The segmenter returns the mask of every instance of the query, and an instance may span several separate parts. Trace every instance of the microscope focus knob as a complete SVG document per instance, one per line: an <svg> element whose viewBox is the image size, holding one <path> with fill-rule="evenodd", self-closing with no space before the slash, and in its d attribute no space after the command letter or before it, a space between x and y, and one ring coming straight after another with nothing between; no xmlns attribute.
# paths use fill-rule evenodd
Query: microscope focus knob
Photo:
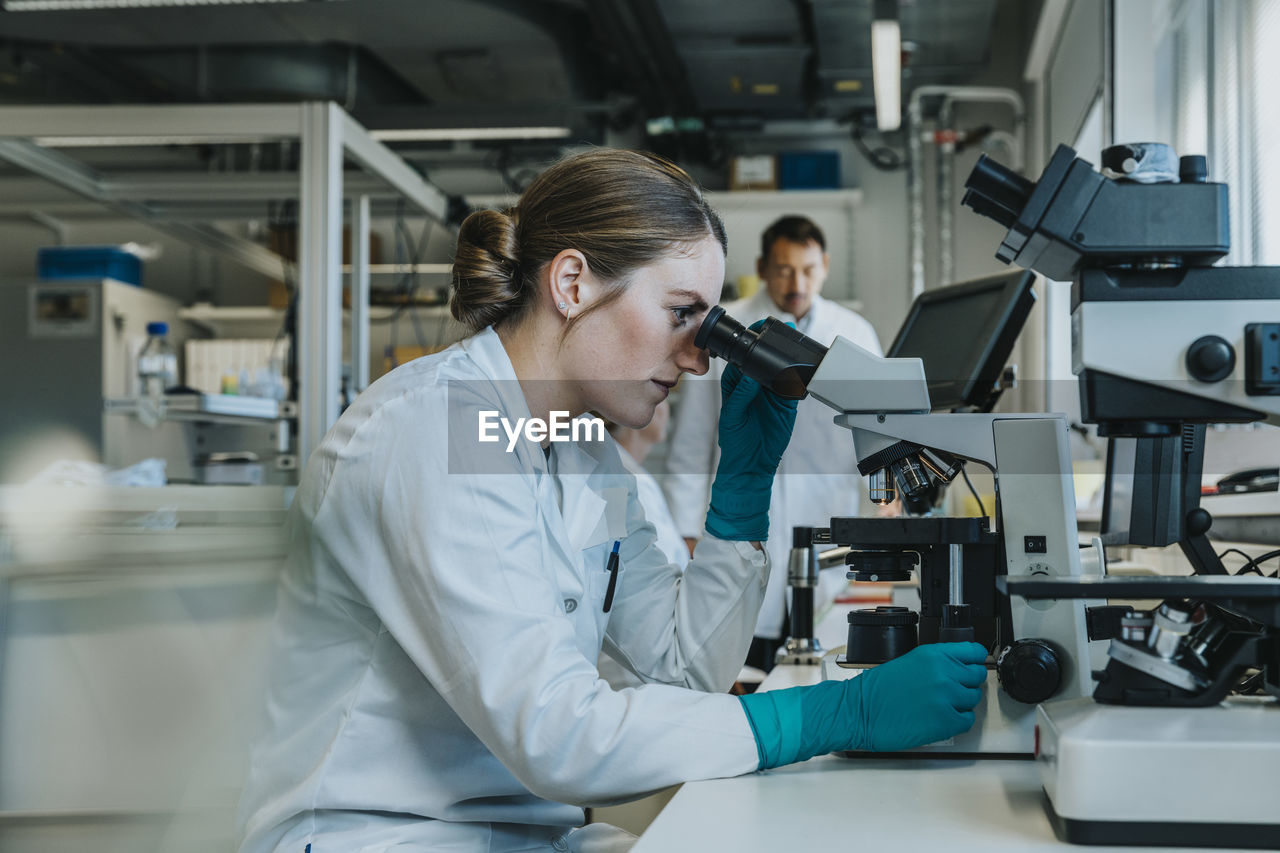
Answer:
<svg viewBox="0 0 1280 853"><path fill-rule="evenodd" d="M1040 639L1025 639L1016 641L1001 652L996 661L996 667L998 679L1005 692L1018 702L1033 704L1047 700L1057 693L1062 679L1062 668L1059 653L1049 641Z"/></svg>
<svg viewBox="0 0 1280 853"><path fill-rule="evenodd" d="M1197 339L1188 347L1185 358L1187 370L1195 379L1205 382L1218 382L1230 376L1234 369L1236 361L1236 353L1228 341L1218 335L1206 335Z"/></svg>

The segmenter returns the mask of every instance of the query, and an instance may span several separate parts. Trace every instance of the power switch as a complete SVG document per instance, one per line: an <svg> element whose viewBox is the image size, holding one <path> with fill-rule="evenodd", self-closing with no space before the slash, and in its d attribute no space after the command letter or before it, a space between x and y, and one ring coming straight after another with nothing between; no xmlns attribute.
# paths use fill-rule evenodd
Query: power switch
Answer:
<svg viewBox="0 0 1280 853"><path fill-rule="evenodd" d="M1269 396L1280 395L1280 323L1256 323L1245 325L1245 379L1246 393L1250 396Z"/></svg>
<svg viewBox="0 0 1280 853"><path fill-rule="evenodd" d="M1024 552L1027 554L1047 554L1047 545L1046 536L1030 536L1024 536Z"/></svg>

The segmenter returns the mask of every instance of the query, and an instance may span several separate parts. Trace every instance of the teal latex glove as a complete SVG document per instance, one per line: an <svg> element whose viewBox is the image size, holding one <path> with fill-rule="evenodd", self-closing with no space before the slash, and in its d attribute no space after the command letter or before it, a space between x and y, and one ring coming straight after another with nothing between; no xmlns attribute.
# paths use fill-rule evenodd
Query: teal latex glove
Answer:
<svg viewBox="0 0 1280 853"><path fill-rule="evenodd" d="M973 709L981 699L981 688L986 679L986 651L980 644L964 643L926 644L850 679L774 691L759 692L739 697L756 738L761 769L780 766L830 752L843 750L898 751L938 741L970 730L975 720Z"/></svg>
<svg viewBox="0 0 1280 853"><path fill-rule="evenodd" d="M722 402L718 428L719 460L706 521L706 532L723 540L762 541L768 537L768 514L773 478L794 426L798 401L785 399L764 388L733 365L725 367L721 380ZM750 328L762 326L762 320Z"/></svg>

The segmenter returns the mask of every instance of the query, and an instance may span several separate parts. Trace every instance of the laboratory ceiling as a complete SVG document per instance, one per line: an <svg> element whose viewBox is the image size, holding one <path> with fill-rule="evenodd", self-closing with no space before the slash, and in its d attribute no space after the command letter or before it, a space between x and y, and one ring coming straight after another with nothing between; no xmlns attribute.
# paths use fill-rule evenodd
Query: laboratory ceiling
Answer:
<svg viewBox="0 0 1280 853"><path fill-rule="evenodd" d="M601 142L607 129L648 128L654 132L751 132L773 121L866 120L873 108L869 35L873 0L307 0L164 7L0 12L0 103L166 103L276 101L324 98L340 102L369 128L567 125L583 141ZM925 83L969 83L984 72L992 52L995 19L1012 7L1025 18L1030 0L900 0L906 88Z"/></svg>

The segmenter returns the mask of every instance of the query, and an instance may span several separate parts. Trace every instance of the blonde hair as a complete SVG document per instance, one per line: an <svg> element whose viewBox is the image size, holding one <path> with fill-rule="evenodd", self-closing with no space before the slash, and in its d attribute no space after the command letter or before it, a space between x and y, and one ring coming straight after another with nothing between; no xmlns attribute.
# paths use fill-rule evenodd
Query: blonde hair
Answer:
<svg viewBox="0 0 1280 853"><path fill-rule="evenodd" d="M631 273L710 236L727 248L722 221L705 200L701 189L685 171L652 153L601 148L560 160L534 180L511 211L480 210L469 215L460 228L452 275L450 308L453 317L474 330L505 322L517 322L536 304L538 274L563 249L581 250L593 274L616 287L578 318L621 294Z"/></svg>

